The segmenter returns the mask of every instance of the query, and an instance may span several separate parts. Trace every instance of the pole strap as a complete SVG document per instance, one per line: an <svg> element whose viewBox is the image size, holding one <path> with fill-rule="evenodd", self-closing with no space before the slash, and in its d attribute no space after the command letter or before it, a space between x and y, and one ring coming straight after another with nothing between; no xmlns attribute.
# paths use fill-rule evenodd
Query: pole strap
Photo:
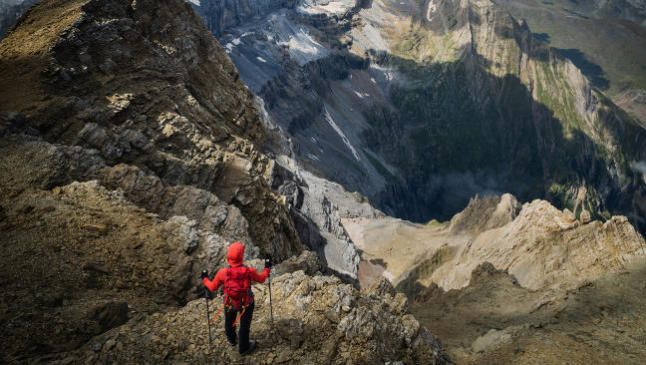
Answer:
<svg viewBox="0 0 646 365"><path fill-rule="evenodd" d="M223 306L217 313L213 319L210 323L212 324L210 325L214 325L220 315L224 309L226 305L226 302Z"/></svg>

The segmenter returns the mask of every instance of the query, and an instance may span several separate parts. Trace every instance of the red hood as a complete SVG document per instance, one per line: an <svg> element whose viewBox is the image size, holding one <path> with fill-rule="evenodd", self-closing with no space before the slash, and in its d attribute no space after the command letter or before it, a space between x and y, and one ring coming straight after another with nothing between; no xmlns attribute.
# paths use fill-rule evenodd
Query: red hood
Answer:
<svg viewBox="0 0 646 365"><path fill-rule="evenodd" d="M239 242L235 242L230 245L227 256L227 260L230 266L233 267L241 266L243 262L244 256L244 246Z"/></svg>

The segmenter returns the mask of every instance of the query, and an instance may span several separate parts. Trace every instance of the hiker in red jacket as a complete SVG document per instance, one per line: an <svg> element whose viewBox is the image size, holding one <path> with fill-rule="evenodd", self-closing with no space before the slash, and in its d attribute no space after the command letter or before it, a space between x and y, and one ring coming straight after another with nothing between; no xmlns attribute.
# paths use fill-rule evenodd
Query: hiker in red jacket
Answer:
<svg viewBox="0 0 646 365"><path fill-rule="evenodd" d="M244 246L239 242L235 242L229 248L227 258L230 267L219 270L213 280L209 280L207 271L202 272L203 283L210 291L214 292L223 284L224 302L225 332L228 342L231 346L236 346L236 323L240 321L239 342L239 353L244 355L252 352L257 345L257 341L249 341L249 335L254 307L254 300L251 285L252 281L262 283L266 280L270 273L271 261L265 260L265 268L260 275L254 268L243 266Z"/></svg>

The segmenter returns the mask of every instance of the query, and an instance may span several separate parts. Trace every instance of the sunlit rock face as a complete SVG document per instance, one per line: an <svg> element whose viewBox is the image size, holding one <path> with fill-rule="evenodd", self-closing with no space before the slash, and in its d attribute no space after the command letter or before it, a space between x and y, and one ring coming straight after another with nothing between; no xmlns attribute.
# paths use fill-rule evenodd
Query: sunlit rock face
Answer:
<svg viewBox="0 0 646 365"><path fill-rule="evenodd" d="M503 7L488 1L435 1L425 2L376 0L364 1L236 2L202 2L195 8L235 62L246 85L263 100L268 115L290 135L299 164L369 198L377 207L388 214L412 220L447 219L464 207L473 195L513 193L522 201L543 197L561 208L567 207L578 215L585 210L602 219L618 212L640 225L645 187L639 172L630 167L646 158L644 128L605 97L569 59L532 35L526 22L515 20Z"/></svg>

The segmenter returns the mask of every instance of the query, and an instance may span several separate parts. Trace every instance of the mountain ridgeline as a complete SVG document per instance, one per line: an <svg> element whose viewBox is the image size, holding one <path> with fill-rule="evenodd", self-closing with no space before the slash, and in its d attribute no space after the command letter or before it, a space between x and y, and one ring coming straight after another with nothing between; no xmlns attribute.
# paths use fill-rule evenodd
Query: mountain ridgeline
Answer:
<svg viewBox="0 0 646 365"><path fill-rule="evenodd" d="M213 332L206 328L204 289L199 273L226 267L227 246L234 241L245 242L245 264L260 269L266 256L273 257L273 312L266 285L256 285L253 336L261 342L247 360L256 363L380 363L397 361L434 364L450 363L437 340L409 313L407 299L386 281L362 293L352 281L360 257L340 224L337 210L326 197L341 187L330 182L307 187L297 174L279 166L276 159L258 150L271 136L254 96L243 84L231 60L188 3L180 0L43 0L26 11L0 44L0 81L11 88L0 88L0 230L3 253L0 263L0 335L6 344L0 351L1 363L45 362L76 363L187 363L240 362L239 353L225 342L221 321ZM301 237L317 244L320 257L306 249ZM223 300L218 297L209 303L214 316ZM332 275L329 268L345 274L346 282ZM374 210L357 203L353 209ZM344 195L340 198L350 204L354 201Z"/></svg>
<svg viewBox="0 0 646 365"><path fill-rule="evenodd" d="M510 16L511 5L484 0L131 0L41 0L26 11L0 42L0 81L0 125L0 228L3 253L0 259L0 336L8 343L0 351L1 362L108 363L259 363L354 364L543 363L610 361L637 363L645 356L644 288L646 243L633 224L646 231L646 137L637 97L626 101L618 90L624 81L598 71L594 80L576 50L551 48L549 35L533 34L527 22ZM260 340L255 352L242 359L226 342L221 324L207 328L205 312L222 307L206 300L200 272L225 267L228 244L235 240L245 243L245 264L260 269L266 256L274 258L271 286L254 283L253 337ZM642 0L579 3L579 8L641 29L643 12L613 11L612 3L643 10ZM638 81L625 90L641 96ZM618 99L632 108L617 107Z"/></svg>
<svg viewBox="0 0 646 365"><path fill-rule="evenodd" d="M526 22L514 19L503 6L487 1L374 1L244 2L245 6L227 6L227 2L203 2L195 7L231 56L247 86L263 99L269 115L293 136L297 153L303 165L368 197L370 201L387 214L421 222L434 218L447 219L465 206L471 196L510 192L525 201L544 197L559 207L605 219L614 214L625 214L644 231L646 185L643 172L633 168L646 158L646 132L639 121L620 109L566 57L533 35Z"/></svg>

